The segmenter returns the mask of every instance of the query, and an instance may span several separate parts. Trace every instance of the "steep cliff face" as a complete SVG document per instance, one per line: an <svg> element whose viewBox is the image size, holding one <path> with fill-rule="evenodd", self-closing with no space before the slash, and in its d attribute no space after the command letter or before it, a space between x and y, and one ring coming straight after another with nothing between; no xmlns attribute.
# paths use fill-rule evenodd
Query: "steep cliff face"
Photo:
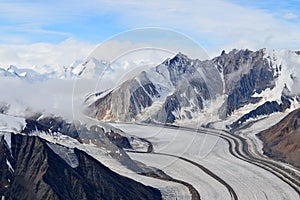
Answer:
<svg viewBox="0 0 300 200"><path fill-rule="evenodd" d="M269 156L292 164L300 168L300 156L299 158L300 152L300 108L291 113L277 124L270 128L258 134L258 137L263 141L264 145L263 150L265 154Z"/></svg>
<svg viewBox="0 0 300 200"><path fill-rule="evenodd" d="M97 101L90 107L89 111L93 113L93 115L101 119L109 121L119 121L117 120L127 121L131 120L144 108L151 106L153 103L153 99L161 97L153 83L149 80L145 72L142 72L137 78L124 82L121 87L119 87Z"/></svg>
<svg viewBox="0 0 300 200"><path fill-rule="evenodd" d="M238 51L234 50L227 54L225 53L214 60L220 66L223 68L223 72L225 85L225 93L228 97L225 103L226 109L225 115L228 116L234 111L250 103L256 104L261 98L252 96L256 93L260 93L264 90L268 88L272 89L275 85L274 78L273 73L274 75L273 69L270 65L268 61L264 59L264 51L262 50L255 52L248 50L244 50Z"/></svg>
<svg viewBox="0 0 300 200"><path fill-rule="evenodd" d="M0 179L1 177L0 193L7 199L99 199L161 199L161 195L158 190L141 184L130 179L121 176L115 173L90 156L80 150L74 149L73 153L77 160L77 165L71 166L57 154L52 149L46 141L35 136L16 135L12 133L11 138L11 149L2 137L0 144Z"/></svg>
<svg viewBox="0 0 300 200"><path fill-rule="evenodd" d="M7 189L10 185L12 180L13 180L14 175L14 171L12 167L11 166L11 162L12 164L14 162L14 158L12 156L7 144L4 140L4 137L2 137L0 143L0 195L4 195Z"/></svg>

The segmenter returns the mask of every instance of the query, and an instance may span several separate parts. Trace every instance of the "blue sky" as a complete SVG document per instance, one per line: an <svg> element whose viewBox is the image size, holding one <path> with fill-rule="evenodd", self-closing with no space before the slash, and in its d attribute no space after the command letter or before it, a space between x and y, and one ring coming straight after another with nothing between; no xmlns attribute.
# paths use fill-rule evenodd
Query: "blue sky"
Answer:
<svg viewBox="0 0 300 200"><path fill-rule="evenodd" d="M140 0L85 0L51 0L47 1L37 0L5 0L0 2L0 44L0 48L15 45L30 45L38 43L44 43L58 45L70 40L89 44L97 44L123 31L137 28L150 27L160 27L178 31L192 38L210 53L215 54L223 49L242 48L258 49L264 47L278 49L298 49L300 45L300 0L228 0L167 0L163 1L159 0L146 1Z"/></svg>

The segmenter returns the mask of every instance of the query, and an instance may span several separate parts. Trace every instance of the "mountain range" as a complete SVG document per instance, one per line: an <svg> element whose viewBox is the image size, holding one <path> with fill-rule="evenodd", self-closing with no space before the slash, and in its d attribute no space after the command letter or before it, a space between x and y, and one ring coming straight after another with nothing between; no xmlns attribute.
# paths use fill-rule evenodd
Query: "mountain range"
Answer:
<svg viewBox="0 0 300 200"><path fill-rule="evenodd" d="M70 79L78 77L82 77L91 79L97 77L106 70L112 70L105 61L94 58L89 58L87 61L78 60L69 65L70 66L55 67L44 65L46 66L34 66L31 68L20 68L11 64L8 68L0 68L0 76L5 77L14 77L28 81L34 82L35 81L44 81L50 79Z"/></svg>
<svg viewBox="0 0 300 200"><path fill-rule="evenodd" d="M197 59L193 60L180 53L174 57L166 60L161 64L155 67L142 72L135 77L110 90L103 95L99 95L97 100L89 105L86 113L92 117L105 121L136 121L162 123L178 123L182 121L188 121L200 119L209 110L218 119L224 120L233 116L236 120L230 124L231 128L237 128L243 125L247 120L256 118L276 112L282 112L299 102L299 74L300 57L296 52L290 51L277 51L262 49L257 51L243 50L233 50L227 53L223 51L221 55L210 60L201 61Z"/></svg>

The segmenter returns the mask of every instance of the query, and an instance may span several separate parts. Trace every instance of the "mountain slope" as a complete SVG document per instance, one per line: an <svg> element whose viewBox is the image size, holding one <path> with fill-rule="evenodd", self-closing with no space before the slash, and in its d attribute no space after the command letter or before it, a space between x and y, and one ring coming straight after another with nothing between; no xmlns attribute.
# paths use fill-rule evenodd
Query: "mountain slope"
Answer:
<svg viewBox="0 0 300 200"><path fill-rule="evenodd" d="M265 154L271 157L290 163L300 168L300 156L299 158L300 152L300 109L296 109L298 110L293 111L277 124L270 128L258 134L258 137L263 141L264 145L263 150Z"/></svg>
<svg viewBox="0 0 300 200"><path fill-rule="evenodd" d="M34 136L17 135L11 134L11 149L7 149L7 144L2 137L0 144L0 176L2 180L6 178L6 182L2 181L0 193L8 199L161 199L160 191L143 185L127 178L121 176L113 172L90 156L80 150L74 149L73 156L78 160L78 165L72 167L66 163L63 159L52 150L47 141ZM11 163L5 167L2 163L6 161ZM11 150L11 155L8 159L8 156Z"/></svg>

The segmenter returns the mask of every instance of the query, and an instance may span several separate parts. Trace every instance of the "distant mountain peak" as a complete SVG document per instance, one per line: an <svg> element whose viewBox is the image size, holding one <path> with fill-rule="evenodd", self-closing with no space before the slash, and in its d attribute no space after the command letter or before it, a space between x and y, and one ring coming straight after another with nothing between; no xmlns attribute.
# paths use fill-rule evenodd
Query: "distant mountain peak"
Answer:
<svg viewBox="0 0 300 200"><path fill-rule="evenodd" d="M172 66L186 64L191 61L190 57L189 59L188 56L185 55L180 52L173 57L174 58L167 59L167 60L163 62L163 64Z"/></svg>

